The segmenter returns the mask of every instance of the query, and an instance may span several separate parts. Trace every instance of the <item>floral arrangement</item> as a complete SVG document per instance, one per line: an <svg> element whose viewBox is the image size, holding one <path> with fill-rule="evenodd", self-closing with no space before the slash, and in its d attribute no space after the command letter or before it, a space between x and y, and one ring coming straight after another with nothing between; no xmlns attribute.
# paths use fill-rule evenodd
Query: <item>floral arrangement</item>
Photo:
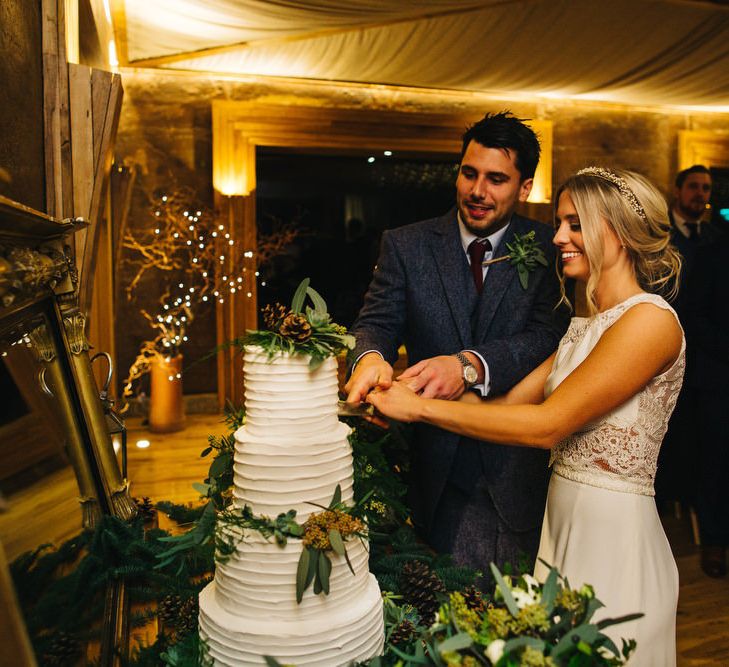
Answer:
<svg viewBox="0 0 729 667"><path fill-rule="evenodd" d="M564 667L624 665L636 646L634 640L624 641L621 651L602 631L607 627L640 618L642 614L591 622L594 613L603 606L588 584L574 591L553 567L543 585L527 574L514 578L502 575L493 563L491 568L496 584L493 600L487 603L482 596L453 592L441 606L432 625L418 634L413 619L399 613L413 627L409 638L412 654L394 644L390 649L399 659L401 667L410 667L415 665L516 667L522 665L537 667Z"/></svg>
<svg viewBox="0 0 729 667"><path fill-rule="evenodd" d="M367 538L367 530L364 522L355 515L368 500L369 494L351 508L341 502L341 489L338 484L328 507L319 506L324 511L312 514L303 524L297 522L295 509L279 515L274 519L255 515L247 505L242 508L229 507L216 511L215 485L208 482L195 487L211 497L193 528L183 535L159 538L170 544L169 548L158 554L158 568L164 568L175 562L180 554L202 547L214 539L216 562L225 562L236 552L239 543L245 539L245 531L257 531L266 539L273 538L279 546L284 547L290 538L302 540L302 552L299 560L296 577L296 602L301 603L305 591L313 584L314 594L329 594L329 581L332 565L328 551L344 557L353 575L354 571L346 551L345 541L351 537Z"/></svg>
<svg viewBox="0 0 729 667"><path fill-rule="evenodd" d="M271 359L278 352L311 356L310 367L313 371L326 359L348 349L353 349L355 344L354 336L348 335L344 327L332 322L325 301L310 285L307 277L299 285L294 295L290 309L278 303L266 306L262 311L266 330L257 331L248 330L245 336L233 342L240 347L254 345L263 348ZM307 295L313 304L304 308Z"/></svg>
<svg viewBox="0 0 729 667"><path fill-rule="evenodd" d="M484 261L483 264L485 266L507 260L516 268L522 288L526 290L528 286L529 274L536 269L537 264L547 267L548 263L543 251L536 237L534 230L532 230L523 235L515 234L513 242L506 244L509 253L501 257Z"/></svg>

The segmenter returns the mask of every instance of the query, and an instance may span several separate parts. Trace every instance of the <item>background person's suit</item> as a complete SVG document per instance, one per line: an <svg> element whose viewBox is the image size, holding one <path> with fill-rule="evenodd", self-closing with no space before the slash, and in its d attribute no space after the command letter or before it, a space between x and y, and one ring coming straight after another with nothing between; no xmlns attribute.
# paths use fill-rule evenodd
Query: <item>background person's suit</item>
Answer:
<svg viewBox="0 0 729 667"><path fill-rule="evenodd" d="M455 207L447 215L384 232L378 263L362 309L352 329L358 342L353 359L368 350L378 350L389 363L394 363L400 343L406 344L409 365L424 359L470 349L478 352L489 365L491 395L503 394L554 351L569 322L565 309L554 310L560 298L551 228L515 214L493 257L507 254L506 244L513 241L515 233L522 235L533 229L548 259L548 267L540 267L530 274L528 290L521 287L515 268L506 261L489 266L482 293L478 296L462 245ZM499 520L491 529L503 534L490 536L499 553L515 553L508 548L509 533L529 533L529 552L536 553L548 482L548 452L472 441L428 425L416 424L413 448L410 489L415 522L429 542L440 550L448 549L451 527L436 519L446 485L455 485L468 497L478 485L492 501ZM487 569L488 562L478 565Z"/></svg>

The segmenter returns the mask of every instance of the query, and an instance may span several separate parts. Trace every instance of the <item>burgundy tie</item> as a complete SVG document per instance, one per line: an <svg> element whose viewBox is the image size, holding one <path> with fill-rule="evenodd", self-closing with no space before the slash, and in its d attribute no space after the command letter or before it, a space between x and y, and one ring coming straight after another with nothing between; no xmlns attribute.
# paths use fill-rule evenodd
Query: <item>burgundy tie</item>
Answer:
<svg viewBox="0 0 729 667"><path fill-rule="evenodd" d="M480 295L483 287L483 271L482 264L485 253L491 251L491 242L487 239L482 240L476 239L468 245L468 254L470 258L470 265L471 271L477 291Z"/></svg>

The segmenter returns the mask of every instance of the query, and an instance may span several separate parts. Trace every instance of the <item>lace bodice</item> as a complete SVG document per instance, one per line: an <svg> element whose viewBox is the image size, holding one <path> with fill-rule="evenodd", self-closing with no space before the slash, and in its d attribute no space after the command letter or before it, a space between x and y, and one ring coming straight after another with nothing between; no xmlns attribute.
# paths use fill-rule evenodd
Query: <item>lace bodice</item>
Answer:
<svg viewBox="0 0 729 667"><path fill-rule="evenodd" d="M613 490L654 496L654 483L659 450L681 387L685 365L685 339L683 339L679 357L667 371L655 377L639 392L613 411L563 440L552 450L550 462L555 472L575 481ZM545 385L545 396L549 395L591 352L604 332L630 308L639 303L650 303L676 314L664 299L656 295L641 292L612 308L589 318L574 317L558 348L552 370Z"/></svg>

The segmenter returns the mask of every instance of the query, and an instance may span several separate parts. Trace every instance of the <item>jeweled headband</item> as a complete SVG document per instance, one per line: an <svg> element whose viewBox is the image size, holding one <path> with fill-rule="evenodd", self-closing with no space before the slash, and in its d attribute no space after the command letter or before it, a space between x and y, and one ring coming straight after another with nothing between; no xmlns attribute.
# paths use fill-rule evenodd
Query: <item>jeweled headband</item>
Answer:
<svg viewBox="0 0 729 667"><path fill-rule="evenodd" d="M624 179L606 168L593 166L579 170L576 175L593 175L608 181L617 186L620 193L630 206L643 220L647 222L647 216L643 207L635 194Z"/></svg>

